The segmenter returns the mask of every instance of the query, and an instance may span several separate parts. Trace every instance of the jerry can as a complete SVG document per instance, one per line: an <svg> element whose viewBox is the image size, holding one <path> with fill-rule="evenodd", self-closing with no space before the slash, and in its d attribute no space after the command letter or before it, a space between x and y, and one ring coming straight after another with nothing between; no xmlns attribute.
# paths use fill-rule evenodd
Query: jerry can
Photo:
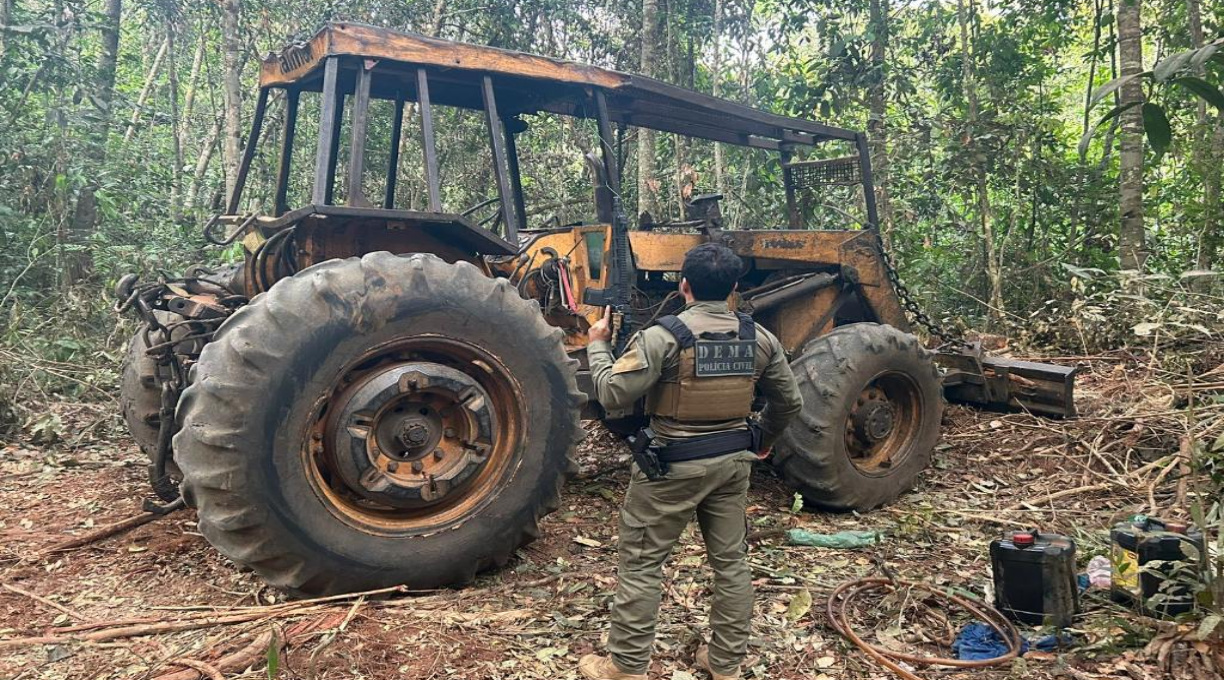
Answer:
<svg viewBox="0 0 1224 680"><path fill-rule="evenodd" d="M1031 625L1071 626L1073 618L1080 611L1075 569L1076 543L1069 537L1032 530L1012 532L1006 536L992 541L990 545L996 608L1013 621Z"/></svg>
<svg viewBox="0 0 1224 680"><path fill-rule="evenodd" d="M1204 537L1202 531L1185 523L1138 516L1134 520L1117 524L1111 531L1111 593L1115 600L1136 606L1151 614L1172 617L1195 608L1195 584L1201 581L1206 558Z"/></svg>

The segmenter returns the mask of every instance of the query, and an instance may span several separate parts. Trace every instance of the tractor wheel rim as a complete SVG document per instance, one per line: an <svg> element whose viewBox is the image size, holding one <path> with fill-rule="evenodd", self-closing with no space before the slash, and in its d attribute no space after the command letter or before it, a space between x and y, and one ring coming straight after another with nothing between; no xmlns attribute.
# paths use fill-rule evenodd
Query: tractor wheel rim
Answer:
<svg viewBox="0 0 1224 680"><path fill-rule="evenodd" d="M396 341L371 349L343 370L326 396L320 400L310 425L303 458L313 489L335 517L368 533L391 535L410 535L438 530L460 521L492 500L515 459L526 425L519 387L507 369L492 354L461 339L430 335Z"/></svg>
<svg viewBox="0 0 1224 680"><path fill-rule="evenodd" d="M451 493L457 493L487 462L497 421L486 392L473 377L453 368L430 362L407 362L387 365L366 374L345 391L332 415L331 448L337 471L350 490L362 498L396 508L421 508L444 501Z"/></svg>
<svg viewBox="0 0 1224 680"><path fill-rule="evenodd" d="M886 475L894 467L900 464L910 453L914 439L920 430L924 411L921 394L917 385L910 377L902 373L889 371L877 375L865 385L851 405L845 428L845 441L850 460L861 473L877 476Z"/></svg>

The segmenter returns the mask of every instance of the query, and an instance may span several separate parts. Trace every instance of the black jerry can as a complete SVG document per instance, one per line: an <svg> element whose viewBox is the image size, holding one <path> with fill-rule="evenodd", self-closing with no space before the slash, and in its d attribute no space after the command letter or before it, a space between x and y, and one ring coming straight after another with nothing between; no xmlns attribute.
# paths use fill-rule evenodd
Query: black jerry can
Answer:
<svg viewBox="0 0 1224 680"><path fill-rule="evenodd" d="M1143 517L1118 524L1111 530L1111 594L1115 600L1136 606L1150 614L1170 617L1193 610L1195 606L1195 584L1201 581L1206 558L1204 537L1202 531L1185 523Z"/></svg>
<svg viewBox="0 0 1224 680"><path fill-rule="evenodd" d="M1006 536L992 541L990 545L996 608L1012 620L1029 625L1050 625L1068 628L1079 611L1079 595L1075 569L1076 546L1073 539L1058 534L1042 533L1034 531L1015 531Z"/></svg>

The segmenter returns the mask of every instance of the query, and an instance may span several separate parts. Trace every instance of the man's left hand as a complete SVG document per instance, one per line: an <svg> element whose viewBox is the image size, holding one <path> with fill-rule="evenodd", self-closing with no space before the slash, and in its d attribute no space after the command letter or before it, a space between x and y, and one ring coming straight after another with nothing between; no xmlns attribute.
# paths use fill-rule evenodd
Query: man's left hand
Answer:
<svg viewBox="0 0 1224 680"><path fill-rule="evenodd" d="M612 338L612 308L609 306L605 308L603 317L589 328L588 333L588 341L592 343L597 341L610 342Z"/></svg>

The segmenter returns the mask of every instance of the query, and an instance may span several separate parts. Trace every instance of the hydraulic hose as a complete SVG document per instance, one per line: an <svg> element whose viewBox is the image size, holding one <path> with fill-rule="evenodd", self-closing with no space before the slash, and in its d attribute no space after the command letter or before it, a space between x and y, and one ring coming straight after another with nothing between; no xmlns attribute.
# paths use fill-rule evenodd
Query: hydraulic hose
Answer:
<svg viewBox="0 0 1224 680"><path fill-rule="evenodd" d="M834 629L879 664L905 680L922 680L917 675L898 664L904 662L915 665L933 665L964 668L977 668L1000 664L1016 658L1021 650L1020 636L1016 627L994 608L935 588L923 583L877 577L848 581L834 588L827 601L827 616ZM871 591L893 592L901 588L916 589L960 607L983 621L995 631L1007 646L1008 651L1003 655L988 659L971 661L898 652L871 644L858 635L851 626L846 614L849 604L857 598Z"/></svg>

